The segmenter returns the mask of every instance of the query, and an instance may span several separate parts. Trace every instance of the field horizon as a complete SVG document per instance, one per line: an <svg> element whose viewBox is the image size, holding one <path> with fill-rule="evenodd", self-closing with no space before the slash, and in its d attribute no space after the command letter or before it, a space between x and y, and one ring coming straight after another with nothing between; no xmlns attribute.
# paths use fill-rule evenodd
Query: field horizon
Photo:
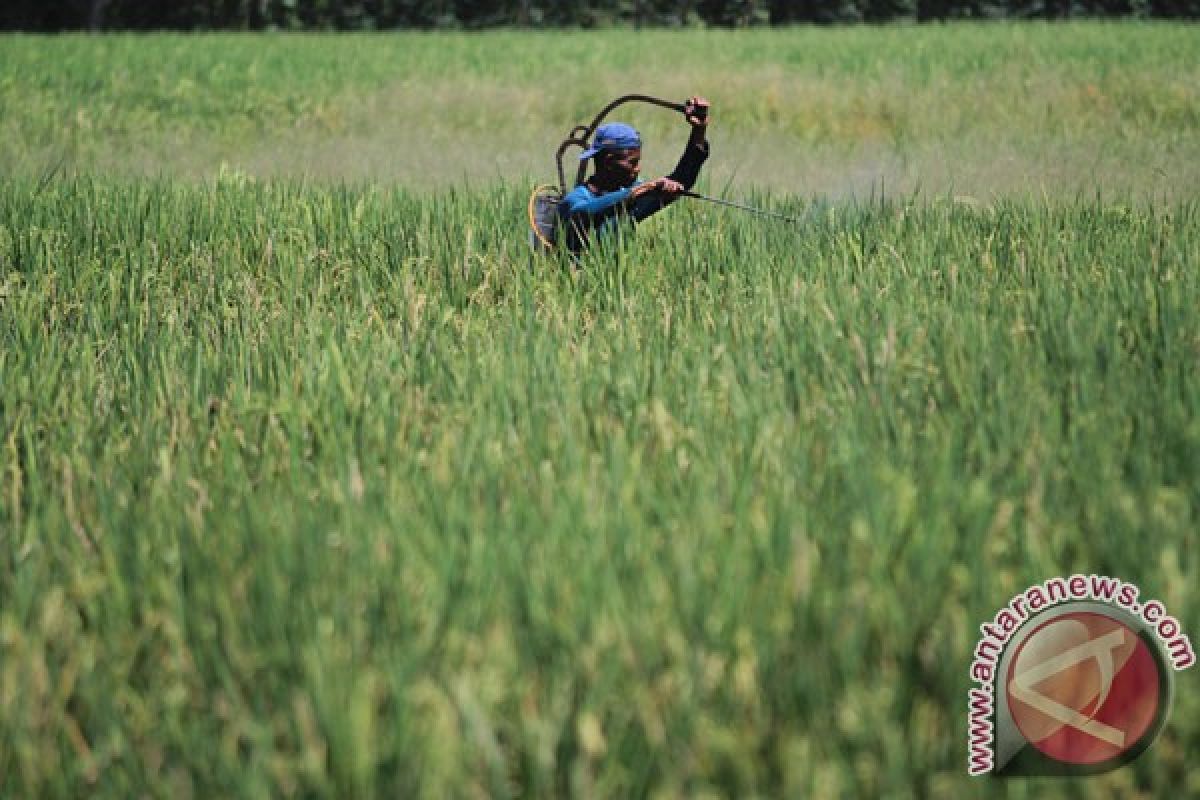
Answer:
<svg viewBox="0 0 1200 800"><path fill-rule="evenodd" d="M255 177L384 182L420 188L554 178L553 151L572 126L588 121L605 102L621 94L642 93L676 100L703 93L714 103L714 158L705 176L709 185L737 192L771 191L839 199L865 198L882 186L897 194L1060 197L1094 193L1166 200L1186 199L1200 182L1198 27L1151 23L1083 22L1066 24L968 24L909 27L718 31L419 33L365 34L9 36L0 50L9 77L0 84L3 171L13 175L55 171L146 177L212 178L223 166ZM648 167L664 172L672 166L687 132L681 120L658 108L627 106L620 111L645 132Z"/></svg>

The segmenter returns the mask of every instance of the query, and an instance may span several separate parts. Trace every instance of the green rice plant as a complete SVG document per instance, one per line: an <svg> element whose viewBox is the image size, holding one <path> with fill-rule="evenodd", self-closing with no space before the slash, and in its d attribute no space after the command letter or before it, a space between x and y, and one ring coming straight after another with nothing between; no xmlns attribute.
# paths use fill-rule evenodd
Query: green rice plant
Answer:
<svg viewBox="0 0 1200 800"><path fill-rule="evenodd" d="M430 195L366 185L263 181L229 171L207 183L104 178L14 179L0 186L0 795L465 796L1078 796L1172 792L1193 782L1197 695L1186 673L1162 740L1130 768L1085 782L990 783L965 777L963 697L978 624L1021 587L1074 570L1119 575L1161 598L1182 621L1199 619L1194 540L1199 504L1197 204L1003 201L970 204L939 196L828 204L795 195L760 194L755 201L806 220L793 227L684 204L579 269L528 253L520 226L525 187L510 184Z"/></svg>

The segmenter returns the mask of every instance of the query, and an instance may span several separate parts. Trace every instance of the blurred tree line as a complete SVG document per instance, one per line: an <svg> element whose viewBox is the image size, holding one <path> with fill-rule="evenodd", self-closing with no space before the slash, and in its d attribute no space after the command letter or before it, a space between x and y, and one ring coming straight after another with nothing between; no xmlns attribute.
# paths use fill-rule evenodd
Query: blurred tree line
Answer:
<svg viewBox="0 0 1200 800"><path fill-rule="evenodd" d="M498 26L571 27L708 25L730 27L768 24L927 21L954 19L1112 17L1200 18L1200 0L599 0L235 0L0 0L0 30L53 31L78 30L362 30L412 28L482 28Z"/></svg>

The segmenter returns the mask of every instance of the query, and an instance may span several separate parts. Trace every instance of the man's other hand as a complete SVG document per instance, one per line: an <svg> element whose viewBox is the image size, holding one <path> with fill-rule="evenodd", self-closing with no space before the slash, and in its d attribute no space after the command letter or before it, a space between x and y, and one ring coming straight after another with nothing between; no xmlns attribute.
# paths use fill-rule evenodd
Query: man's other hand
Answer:
<svg viewBox="0 0 1200 800"><path fill-rule="evenodd" d="M675 197L685 191L684 184L667 177L663 177L656 181L658 191L669 197Z"/></svg>
<svg viewBox="0 0 1200 800"><path fill-rule="evenodd" d="M686 101L684 105L684 115L690 126L702 128L707 126L710 107L709 101L703 97L699 96L693 96Z"/></svg>
<svg viewBox="0 0 1200 800"><path fill-rule="evenodd" d="M686 191L686 187L681 183L670 178L666 177L661 177L654 180L643 183L632 190L631 197L636 198L651 192L659 192L669 198L676 197Z"/></svg>

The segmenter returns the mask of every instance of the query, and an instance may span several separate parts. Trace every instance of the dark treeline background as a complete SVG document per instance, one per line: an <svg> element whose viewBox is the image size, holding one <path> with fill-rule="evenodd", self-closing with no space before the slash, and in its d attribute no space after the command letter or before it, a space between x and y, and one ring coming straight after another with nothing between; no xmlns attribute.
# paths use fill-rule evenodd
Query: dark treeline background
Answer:
<svg viewBox="0 0 1200 800"><path fill-rule="evenodd" d="M91 30L361 30L411 28L481 28L497 26L572 27L713 25L734 27L767 24L932 21L948 19L1114 17L1200 18L1200 0L603 0L594 3L583 0L0 0L0 30L44 31Z"/></svg>

